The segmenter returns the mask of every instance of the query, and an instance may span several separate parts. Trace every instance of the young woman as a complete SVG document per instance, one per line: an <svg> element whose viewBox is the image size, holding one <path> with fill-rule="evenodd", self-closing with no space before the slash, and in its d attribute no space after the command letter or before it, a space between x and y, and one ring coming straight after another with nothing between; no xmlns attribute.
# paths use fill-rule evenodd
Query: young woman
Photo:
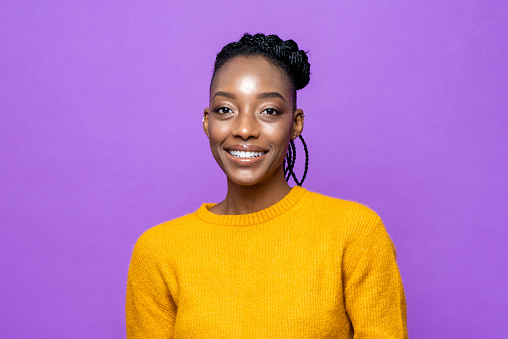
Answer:
<svg viewBox="0 0 508 339"><path fill-rule="evenodd" d="M228 188L226 198L218 204L205 203L195 212L149 229L137 240L129 268L126 310L128 338L403 338L407 338L405 297L395 258L395 249L380 219L375 212L360 204L328 197L305 190L292 171L295 157L293 140L302 136L304 112L297 108L296 92L309 82L309 65L306 54L291 40L284 41L274 35L246 34L239 41L227 44L217 56L211 82L209 107L204 110L203 125L213 156L226 175ZM292 176L299 185L292 188L286 182Z"/></svg>

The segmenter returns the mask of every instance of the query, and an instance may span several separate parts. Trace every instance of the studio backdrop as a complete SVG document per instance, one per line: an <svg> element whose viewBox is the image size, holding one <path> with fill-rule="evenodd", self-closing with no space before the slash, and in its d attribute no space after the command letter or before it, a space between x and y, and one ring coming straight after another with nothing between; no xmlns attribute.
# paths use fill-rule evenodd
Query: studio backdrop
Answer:
<svg viewBox="0 0 508 339"><path fill-rule="evenodd" d="M125 338L124 302L128 266L135 241L147 228L196 210L203 202L217 202L225 198L226 180L213 158L200 120L208 103L208 93L214 58L224 44L238 39L245 33L275 33L285 39L293 39L308 53L311 66L310 84L298 94L298 106L306 112L304 134L311 156L305 189L366 204L380 215L397 249L397 259L406 291L410 338L504 338L508 337L507 210L508 173L507 140L507 28L508 4L504 1L256 1L62 1L3 0L0 7L0 338ZM296 170L300 176L304 165L300 157Z"/></svg>

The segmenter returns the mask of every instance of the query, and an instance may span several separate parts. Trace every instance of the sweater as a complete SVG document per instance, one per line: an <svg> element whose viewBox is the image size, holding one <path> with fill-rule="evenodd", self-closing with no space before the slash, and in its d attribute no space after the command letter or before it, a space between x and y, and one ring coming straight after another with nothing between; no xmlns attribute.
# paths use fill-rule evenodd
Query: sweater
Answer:
<svg viewBox="0 0 508 339"><path fill-rule="evenodd" d="M217 215L208 210L215 204L205 203L195 212L151 228L140 236L134 247L127 279L126 320L128 338L176 338L180 339L219 338L407 338L405 296L396 260L395 248L378 215L370 209L358 203L332 198L295 186L282 200L268 208L255 213L240 215Z"/></svg>

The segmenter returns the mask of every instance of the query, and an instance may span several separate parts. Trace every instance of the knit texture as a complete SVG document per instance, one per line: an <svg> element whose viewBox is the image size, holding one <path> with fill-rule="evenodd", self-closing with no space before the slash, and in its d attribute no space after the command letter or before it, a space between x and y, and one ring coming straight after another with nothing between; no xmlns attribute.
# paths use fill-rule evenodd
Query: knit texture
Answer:
<svg viewBox="0 0 508 339"><path fill-rule="evenodd" d="M378 215L368 208L358 203L327 197L296 186L280 202L262 211L244 215L216 215L208 210L214 204L204 204L195 212L151 228L138 239L133 252L128 275L126 308L127 338L208 338L407 338L405 296L396 260L395 249Z"/></svg>

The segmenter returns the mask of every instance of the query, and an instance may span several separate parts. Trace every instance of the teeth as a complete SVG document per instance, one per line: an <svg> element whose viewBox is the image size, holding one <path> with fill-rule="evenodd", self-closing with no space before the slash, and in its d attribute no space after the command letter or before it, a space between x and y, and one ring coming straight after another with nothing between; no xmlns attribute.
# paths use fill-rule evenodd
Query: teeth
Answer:
<svg viewBox="0 0 508 339"><path fill-rule="evenodd" d="M232 155L236 157L243 158L249 158L258 157L264 154L264 152L249 152L232 150L228 150L228 152Z"/></svg>

